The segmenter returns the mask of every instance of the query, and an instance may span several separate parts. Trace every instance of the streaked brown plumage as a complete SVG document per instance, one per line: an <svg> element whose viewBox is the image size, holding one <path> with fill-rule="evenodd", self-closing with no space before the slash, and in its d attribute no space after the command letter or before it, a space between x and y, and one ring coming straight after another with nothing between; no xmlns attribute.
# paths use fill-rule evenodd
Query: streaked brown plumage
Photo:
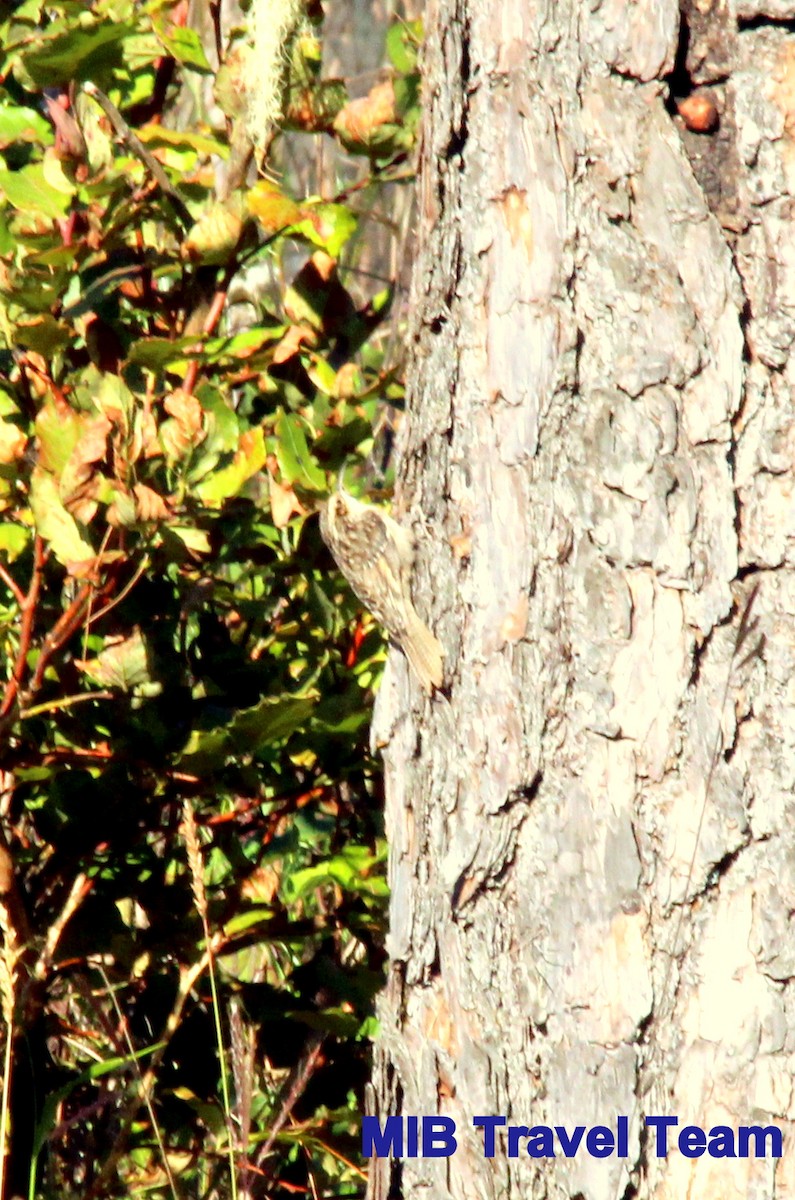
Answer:
<svg viewBox="0 0 795 1200"><path fill-rule="evenodd" d="M361 502L341 489L329 499L320 516L321 533L341 571L358 597L405 653L421 684L429 693L442 686L444 652L439 642L418 616L411 598L411 579L414 557L414 542L411 534L380 509Z"/></svg>

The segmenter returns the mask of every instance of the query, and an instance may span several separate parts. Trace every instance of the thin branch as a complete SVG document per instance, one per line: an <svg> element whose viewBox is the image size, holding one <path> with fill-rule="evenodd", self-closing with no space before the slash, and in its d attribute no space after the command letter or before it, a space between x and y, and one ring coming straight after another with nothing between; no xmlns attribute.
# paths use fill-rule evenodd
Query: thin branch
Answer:
<svg viewBox="0 0 795 1200"><path fill-rule="evenodd" d="M70 708L77 704L92 701L114 699L116 694L108 690L75 694L50 701L21 710L19 714L20 721L45 713Z"/></svg>
<svg viewBox="0 0 795 1200"><path fill-rule="evenodd" d="M161 165L130 127L112 101L91 81L83 83L83 90L99 103L119 136L146 167L161 189L171 202L185 228L190 228L193 223L193 218L184 202Z"/></svg>
<svg viewBox="0 0 795 1200"><path fill-rule="evenodd" d="M39 979L45 979L52 965L57 948L67 923L90 893L93 887L93 880L89 878L85 872L80 872L75 878L67 898L60 912L48 929L44 945L34 968L34 974Z"/></svg>
<svg viewBox="0 0 795 1200"><path fill-rule="evenodd" d="M18 604L22 607L25 602L25 595L4 565L0 562L0 578L12 593Z"/></svg>
<svg viewBox="0 0 795 1200"><path fill-rule="evenodd" d="M222 64L223 60L222 23L221 22L221 0L209 0L209 7L212 21L217 59L219 68Z"/></svg>
<svg viewBox="0 0 795 1200"><path fill-rule="evenodd" d="M46 554L43 539L37 534L34 543L34 557L30 583L27 595L23 599L21 605L21 621L19 646L11 677L6 685L0 710L0 718L6 717L13 707L26 668L27 656L31 646L32 636L41 584L42 573Z"/></svg>
<svg viewBox="0 0 795 1200"><path fill-rule="evenodd" d="M202 331L203 336L211 334L215 329L223 312L227 297L228 287L228 280L223 287L216 291L203 324ZM189 363L183 384L183 391L189 395L193 393L199 373L199 359L194 359Z"/></svg>
<svg viewBox="0 0 795 1200"><path fill-rule="evenodd" d="M320 1054L326 1039L326 1033L317 1031L310 1036L304 1055L287 1083L279 1111L271 1126L267 1139L257 1154L256 1161L257 1165L262 1164L273 1146L279 1134L287 1122L295 1105L302 1095L314 1072Z"/></svg>
<svg viewBox="0 0 795 1200"><path fill-rule="evenodd" d="M34 695L41 687L46 669L52 658L79 626L89 602L93 588L91 582L86 582L48 634L44 638L34 674L27 693L28 697Z"/></svg>
<svg viewBox="0 0 795 1200"><path fill-rule="evenodd" d="M125 599L126 597L141 578L144 572L149 565L149 559L146 555L141 563L127 584L123 587L119 593L110 600L97 612L92 612L89 617L86 623L86 629L89 630L92 624L104 616Z"/></svg>

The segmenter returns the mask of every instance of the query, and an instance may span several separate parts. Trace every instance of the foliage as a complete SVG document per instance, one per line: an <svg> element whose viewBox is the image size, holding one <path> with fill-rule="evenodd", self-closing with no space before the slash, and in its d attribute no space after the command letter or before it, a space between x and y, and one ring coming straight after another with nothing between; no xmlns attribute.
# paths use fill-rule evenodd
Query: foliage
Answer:
<svg viewBox="0 0 795 1200"><path fill-rule="evenodd" d="M291 47L283 86L285 121L291 129L325 132L362 155L359 180L333 199L296 195L270 171L253 182L240 100L242 37L223 49L221 65L185 21L187 5L159 0L28 1L0 6L0 616L4 681L0 703L0 983L9 1057L0 1138L10 1130L0 1195L281 1194L312 1188L339 1195L362 1188L356 1155L356 1120L382 960L384 896L377 771L367 752L368 709L383 657L382 639L335 574L312 515L342 463L367 457L378 407L401 395L371 336L389 309L390 289L357 299L346 284L345 256L357 224L349 198L402 177L417 115L416 28L398 24L388 40L394 71L376 98L348 101L343 81L322 79L316 31L304 26ZM174 128L175 99L204 89L224 118ZM254 296L247 283L257 273L268 285ZM225 1052L217 1054L214 1019L219 1019Z"/></svg>

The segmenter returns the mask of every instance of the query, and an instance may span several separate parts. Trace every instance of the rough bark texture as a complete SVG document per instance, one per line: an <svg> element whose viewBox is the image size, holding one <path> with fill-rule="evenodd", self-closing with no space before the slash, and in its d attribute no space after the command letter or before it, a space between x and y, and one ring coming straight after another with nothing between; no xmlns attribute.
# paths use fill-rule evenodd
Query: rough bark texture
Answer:
<svg viewBox="0 0 795 1200"><path fill-rule="evenodd" d="M795 19L795 5L748 0L679 7L673 0L437 0L426 11L426 120L420 184L420 250L414 283L412 401L404 442L404 507L426 515L417 575L418 606L447 647L449 695L424 700L396 655L379 699L374 737L385 750L391 887L390 980L382 1002L376 1077L379 1115L445 1113L458 1121L459 1151L451 1158L377 1163L370 1186L374 1196L653 1198L708 1200L794 1196L795 913L795 447L793 337L795 333L795 35L764 17ZM631 1116L629 1158L515 1159L484 1159L473 1114L504 1114L515 1124L613 1124L618 1113ZM641 1126L647 1113L678 1116L682 1125L777 1123L788 1136L783 1160L656 1158ZM720 123L710 134L688 130L676 107L696 85L709 85Z"/></svg>

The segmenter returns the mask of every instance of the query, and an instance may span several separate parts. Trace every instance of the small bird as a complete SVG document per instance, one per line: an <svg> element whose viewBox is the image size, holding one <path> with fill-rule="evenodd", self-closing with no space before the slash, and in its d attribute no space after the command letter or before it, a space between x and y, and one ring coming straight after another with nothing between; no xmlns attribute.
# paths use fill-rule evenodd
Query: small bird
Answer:
<svg viewBox="0 0 795 1200"><path fill-rule="evenodd" d="M419 616L412 602L410 585L415 553L414 536L382 511L351 496L341 486L330 498L320 513L321 534L342 573L357 596L405 653L419 681L428 693L442 686L444 649Z"/></svg>

